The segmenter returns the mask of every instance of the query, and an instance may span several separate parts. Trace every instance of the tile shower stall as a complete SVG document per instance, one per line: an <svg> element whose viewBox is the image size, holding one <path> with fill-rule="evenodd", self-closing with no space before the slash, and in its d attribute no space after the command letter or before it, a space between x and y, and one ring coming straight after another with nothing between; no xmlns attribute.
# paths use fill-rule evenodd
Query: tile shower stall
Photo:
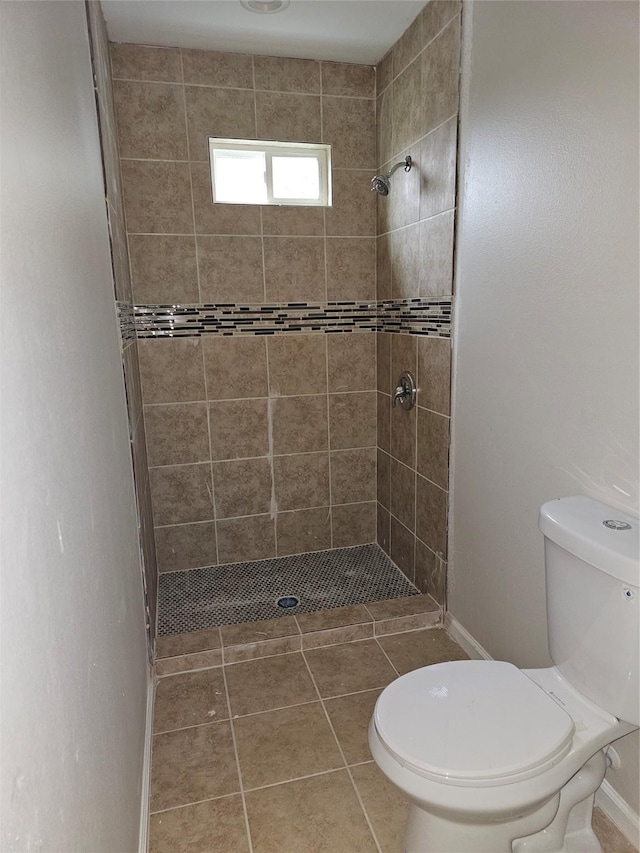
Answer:
<svg viewBox="0 0 640 853"><path fill-rule="evenodd" d="M282 580L264 591L264 602L303 590L301 608L313 598L314 581L330 579L318 607L361 601L365 586L379 598L423 592L445 604L451 319L461 5L432 0L376 68L316 61L108 43L98 7L92 7L92 40L113 258L151 634L155 623L155 583L160 587L160 633L194 630L228 621L263 618L268 611L248 605L266 570ZM333 203L328 208L212 204L207 137L331 143ZM417 406L409 412L390 404L399 374L408 370L417 378ZM370 192L370 178L410 154L412 171L395 173L387 198ZM214 612L215 601L233 602L224 613ZM376 586L370 568L388 580ZM304 583L287 573L294 564ZM314 553L307 561L292 556Z"/></svg>

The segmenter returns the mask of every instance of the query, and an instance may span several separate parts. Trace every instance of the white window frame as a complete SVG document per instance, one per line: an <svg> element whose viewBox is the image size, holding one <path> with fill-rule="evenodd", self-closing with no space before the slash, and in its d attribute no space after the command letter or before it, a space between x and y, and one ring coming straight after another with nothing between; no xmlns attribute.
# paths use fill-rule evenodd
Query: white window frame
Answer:
<svg viewBox="0 0 640 853"><path fill-rule="evenodd" d="M217 201L215 183L214 150L258 151L265 154L267 199L263 204L285 206L313 206L328 207L332 206L331 167L331 145L319 143L301 143L209 137L209 159L213 204L250 204L250 202L237 202ZM273 195L272 168L271 161L273 156L304 157L315 156L318 162L319 168L320 198L316 200L301 198L278 198Z"/></svg>

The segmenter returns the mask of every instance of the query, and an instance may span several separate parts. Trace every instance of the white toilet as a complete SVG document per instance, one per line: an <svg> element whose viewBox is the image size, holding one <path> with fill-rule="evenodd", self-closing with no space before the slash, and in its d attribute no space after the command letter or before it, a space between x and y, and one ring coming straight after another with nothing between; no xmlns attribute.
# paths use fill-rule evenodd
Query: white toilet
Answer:
<svg viewBox="0 0 640 853"><path fill-rule="evenodd" d="M411 802L402 853L602 853L591 827L592 801L606 770L605 748L639 726L639 520L586 497L572 497L548 502L541 507L539 525L545 537L545 553L549 647L554 667L523 671L506 662L480 660L440 663L410 672L389 685L379 696L369 728L369 741L376 764Z"/></svg>

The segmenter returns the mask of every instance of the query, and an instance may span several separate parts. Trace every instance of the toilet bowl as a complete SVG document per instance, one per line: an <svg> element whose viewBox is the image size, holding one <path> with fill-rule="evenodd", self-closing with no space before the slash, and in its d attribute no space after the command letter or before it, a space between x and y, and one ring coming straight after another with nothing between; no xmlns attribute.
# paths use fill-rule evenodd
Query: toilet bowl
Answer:
<svg viewBox="0 0 640 853"><path fill-rule="evenodd" d="M402 853L602 853L591 827L593 796L605 776L607 745L638 727L638 589L639 585L638 520L584 497L546 503L540 512L545 541L550 649L554 667L524 671L504 661L478 660L440 663L410 672L389 685L378 698L369 728L369 741L374 761L411 802ZM614 519L619 526L600 529L602 522ZM607 535L622 531L633 534L625 539Z"/></svg>

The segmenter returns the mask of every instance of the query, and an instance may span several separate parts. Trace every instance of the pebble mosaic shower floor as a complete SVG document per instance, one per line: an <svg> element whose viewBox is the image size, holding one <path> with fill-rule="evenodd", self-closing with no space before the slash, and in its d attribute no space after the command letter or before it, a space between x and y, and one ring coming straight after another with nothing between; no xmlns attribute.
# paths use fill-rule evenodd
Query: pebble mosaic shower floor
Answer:
<svg viewBox="0 0 640 853"><path fill-rule="evenodd" d="M365 545L265 560L160 574L158 604L158 635L167 635L232 624L380 600L385 600L419 594L417 590L397 568L377 544ZM280 607L277 602L286 597L296 598L299 603L292 607Z"/></svg>

